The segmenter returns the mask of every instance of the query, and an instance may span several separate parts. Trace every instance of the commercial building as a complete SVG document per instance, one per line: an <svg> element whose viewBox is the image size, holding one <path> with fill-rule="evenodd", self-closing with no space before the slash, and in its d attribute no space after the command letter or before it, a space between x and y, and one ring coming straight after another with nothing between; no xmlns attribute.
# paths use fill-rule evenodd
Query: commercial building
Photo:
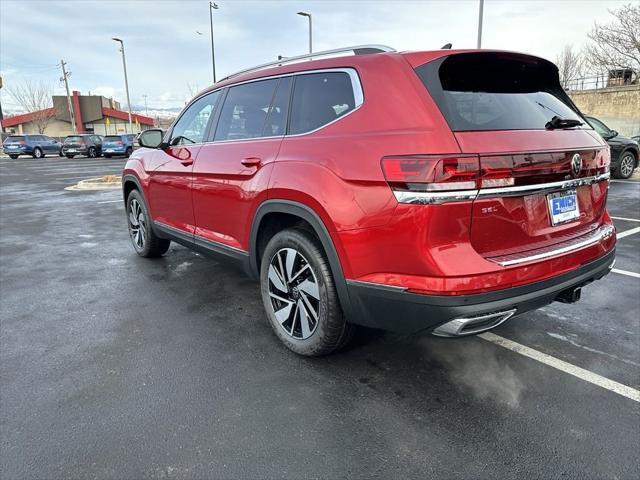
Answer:
<svg viewBox="0 0 640 480"><path fill-rule="evenodd" d="M132 125L129 129L128 112L122 111L119 103L106 97L93 95L82 95L77 91L73 91L71 102L77 129L77 133L93 133L101 135L124 133L136 133L153 127L154 123L152 118L137 114L132 114ZM6 118L2 122L2 126L6 132L22 134L42 133L53 137L61 137L75 133L72 125L66 96L53 96L53 107L47 109Z"/></svg>

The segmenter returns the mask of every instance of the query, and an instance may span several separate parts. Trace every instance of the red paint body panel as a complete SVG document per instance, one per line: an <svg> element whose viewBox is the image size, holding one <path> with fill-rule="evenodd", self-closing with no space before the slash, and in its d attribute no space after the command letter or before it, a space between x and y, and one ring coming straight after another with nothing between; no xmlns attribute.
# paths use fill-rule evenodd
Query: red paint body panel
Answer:
<svg viewBox="0 0 640 480"><path fill-rule="evenodd" d="M364 92L364 104L337 121L309 134L241 141L219 142L166 151L137 150L124 171L139 177L154 220L218 243L246 251L250 249L250 231L255 212L265 200L287 200L302 204L314 212L329 232L345 278L398 287L425 294L458 295L498 290L541 280L575 269L615 248L615 236L572 253L507 269L489 259L493 256L534 249L564 240L611 221L606 211L607 181L577 189L581 217L573 223L551 227L545 195L482 199L437 205L399 204L381 169L381 158L401 155L472 154L483 156L511 154L514 168L556 162L562 169L572 156L553 159L531 156L537 152L583 152L587 168L597 168L607 147L598 136L587 130L462 132L454 134L412 68L456 51L441 50L433 52L389 53L336 58L297 63L246 74L220 82L215 88L257 78L312 69L347 67L356 69ZM260 158L260 167L242 165L243 158ZM194 161L190 167L182 164L185 149Z"/></svg>
<svg viewBox="0 0 640 480"><path fill-rule="evenodd" d="M196 235L245 251L249 249L249 233L253 216L259 204L266 200L269 177L281 143L282 137L247 141L217 142L204 145L200 150L193 168L193 206L195 215ZM253 159L260 164L256 166L246 166L241 162L246 159Z"/></svg>

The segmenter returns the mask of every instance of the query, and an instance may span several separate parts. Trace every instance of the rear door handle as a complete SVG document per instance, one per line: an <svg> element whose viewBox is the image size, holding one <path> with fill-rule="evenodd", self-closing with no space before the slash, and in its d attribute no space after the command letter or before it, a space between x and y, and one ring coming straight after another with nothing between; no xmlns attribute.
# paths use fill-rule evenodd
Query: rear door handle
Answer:
<svg viewBox="0 0 640 480"><path fill-rule="evenodd" d="M247 167L259 167L261 164L261 159L257 157L248 157L241 160L242 164Z"/></svg>

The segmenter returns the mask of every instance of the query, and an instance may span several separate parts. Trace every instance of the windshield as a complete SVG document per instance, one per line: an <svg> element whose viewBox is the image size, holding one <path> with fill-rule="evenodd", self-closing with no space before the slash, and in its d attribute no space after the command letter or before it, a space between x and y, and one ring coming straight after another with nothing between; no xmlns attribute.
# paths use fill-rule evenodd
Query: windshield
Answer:
<svg viewBox="0 0 640 480"><path fill-rule="evenodd" d="M82 141L82 137L80 136L69 136L67 137L66 137L64 142L65 144L72 143L76 143Z"/></svg>
<svg viewBox="0 0 640 480"><path fill-rule="evenodd" d="M584 121L576 111L559 84L557 74L553 65L543 60L525 56L487 52L454 55L417 67L416 73L435 101L453 131L522 130L543 129L554 116L566 120Z"/></svg>

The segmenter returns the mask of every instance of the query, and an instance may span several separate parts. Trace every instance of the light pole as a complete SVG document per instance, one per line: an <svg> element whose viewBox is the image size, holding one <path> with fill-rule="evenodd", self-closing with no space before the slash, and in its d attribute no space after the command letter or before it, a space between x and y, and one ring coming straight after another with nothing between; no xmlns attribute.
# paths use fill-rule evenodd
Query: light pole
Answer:
<svg viewBox="0 0 640 480"><path fill-rule="evenodd" d="M309 29L308 31L309 53L311 54L313 50L312 49L312 16L310 13L304 12L300 11L302 12L297 12L298 15L303 16L308 18Z"/></svg>
<svg viewBox="0 0 640 480"><path fill-rule="evenodd" d="M213 9L220 9L216 3L210 1L209 4L210 24L211 46L212 65L213 79L214 85L216 82L215 57L214 44L213 17Z"/></svg>
<svg viewBox="0 0 640 480"><path fill-rule="evenodd" d="M130 100L128 83L125 54L124 45L123 41L119 38L113 37L113 40L120 43L120 50L122 54L123 68L124 72L126 95L127 99L128 113L128 117L129 129L131 133L133 133L132 122L131 107Z"/></svg>
<svg viewBox="0 0 640 480"><path fill-rule="evenodd" d="M145 114L148 118L148 114L147 99L147 95L145 95L147 94L143 95L145 107Z"/></svg>
<svg viewBox="0 0 640 480"><path fill-rule="evenodd" d="M478 27L477 48L480 49L481 47L482 34L483 18L483 8L484 0L479 0L479 14Z"/></svg>

